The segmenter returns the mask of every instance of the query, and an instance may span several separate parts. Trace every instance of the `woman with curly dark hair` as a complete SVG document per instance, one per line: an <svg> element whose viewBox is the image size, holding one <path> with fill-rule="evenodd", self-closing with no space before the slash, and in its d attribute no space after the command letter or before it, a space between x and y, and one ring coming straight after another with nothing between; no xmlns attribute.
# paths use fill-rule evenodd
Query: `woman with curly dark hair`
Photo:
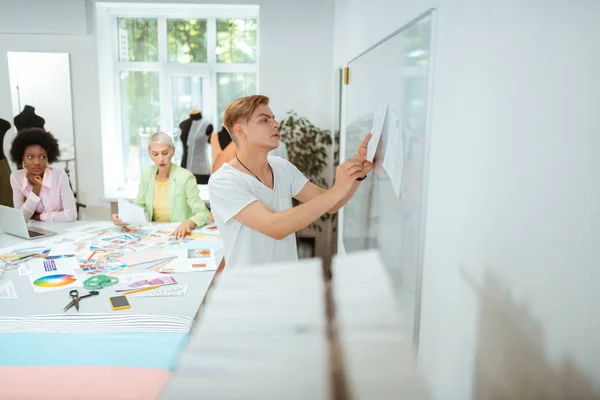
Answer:
<svg viewBox="0 0 600 400"><path fill-rule="evenodd" d="M19 131L12 143L10 154L12 161L18 165L22 165L23 169L13 172L10 178L13 194L14 207L23 210L26 220L33 219L42 221L69 222L77 219L76 203L69 182L67 174L61 169L48 166L57 160L60 154L58 142L52 134L40 128L30 128Z"/></svg>

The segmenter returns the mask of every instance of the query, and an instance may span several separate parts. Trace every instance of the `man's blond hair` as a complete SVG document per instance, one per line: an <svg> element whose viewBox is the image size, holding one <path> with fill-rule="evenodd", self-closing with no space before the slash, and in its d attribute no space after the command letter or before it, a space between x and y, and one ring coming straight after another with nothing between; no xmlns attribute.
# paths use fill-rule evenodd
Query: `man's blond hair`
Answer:
<svg viewBox="0 0 600 400"><path fill-rule="evenodd" d="M230 103L225 110L223 124L233 140L237 145L237 137L236 137L233 129L236 124L241 122L245 123L248 122L256 110L261 105L269 105L269 98L262 95L254 95L237 99Z"/></svg>

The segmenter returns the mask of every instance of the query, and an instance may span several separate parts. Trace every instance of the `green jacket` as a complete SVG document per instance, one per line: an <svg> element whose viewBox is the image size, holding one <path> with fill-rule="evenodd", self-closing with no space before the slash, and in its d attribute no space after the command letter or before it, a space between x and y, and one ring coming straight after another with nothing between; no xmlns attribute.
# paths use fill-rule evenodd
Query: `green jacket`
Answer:
<svg viewBox="0 0 600 400"><path fill-rule="evenodd" d="M190 171L175 164L171 164L168 189L169 218L173 222L182 222L190 218L195 222L197 227L205 225L210 221L210 213L200 198L199 192L195 176ZM135 204L145 209L149 221L153 221L154 184L158 168L155 165L147 168L143 171Z"/></svg>

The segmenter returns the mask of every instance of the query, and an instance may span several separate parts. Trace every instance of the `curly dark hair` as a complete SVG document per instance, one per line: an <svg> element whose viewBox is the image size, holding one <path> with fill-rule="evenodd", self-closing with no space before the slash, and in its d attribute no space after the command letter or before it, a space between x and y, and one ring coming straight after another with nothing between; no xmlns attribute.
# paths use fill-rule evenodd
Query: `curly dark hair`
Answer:
<svg viewBox="0 0 600 400"><path fill-rule="evenodd" d="M22 162L25 150L29 145L40 145L47 152L48 158L48 164L56 162L60 155L59 145L57 140L51 133L39 128L28 128L19 131L13 140L10 150L10 157L13 162L18 165Z"/></svg>

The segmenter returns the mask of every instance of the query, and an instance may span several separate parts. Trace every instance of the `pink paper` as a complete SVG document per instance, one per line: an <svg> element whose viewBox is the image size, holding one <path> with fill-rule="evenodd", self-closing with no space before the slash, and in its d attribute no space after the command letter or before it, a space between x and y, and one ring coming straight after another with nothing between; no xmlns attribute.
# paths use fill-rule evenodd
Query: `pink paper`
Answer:
<svg viewBox="0 0 600 400"><path fill-rule="evenodd" d="M0 399L22 400L41 399L81 400L104 399L118 400L143 399L154 399L158 397L171 372L166 370L147 368L124 367L86 366L76 366L62 367L55 366L51 367L0 367Z"/></svg>

